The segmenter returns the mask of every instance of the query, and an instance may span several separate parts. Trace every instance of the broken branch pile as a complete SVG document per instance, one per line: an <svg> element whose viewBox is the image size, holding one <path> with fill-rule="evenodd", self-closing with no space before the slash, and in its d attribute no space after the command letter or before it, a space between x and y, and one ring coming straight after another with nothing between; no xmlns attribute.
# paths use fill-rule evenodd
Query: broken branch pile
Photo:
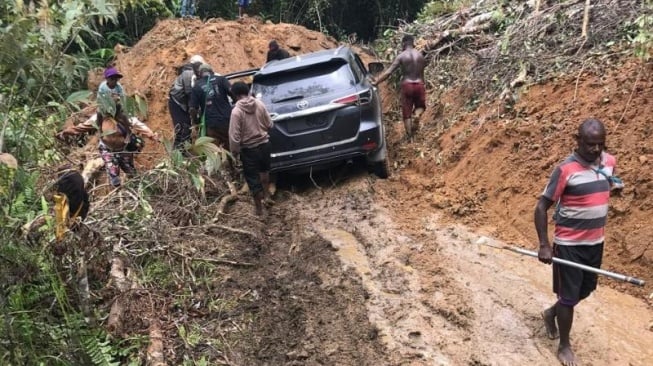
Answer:
<svg viewBox="0 0 653 366"><path fill-rule="evenodd" d="M65 242L69 249L60 260L72 277L78 277L79 288L71 289L79 294L79 307L124 345L136 341L139 335L147 336L147 344L137 346L132 356L149 365L182 364L189 354L198 355L211 364L223 364L227 358L231 340L241 336L242 331L234 332L234 327L240 320L235 318L239 304L249 304L250 298L240 287L230 287L228 280L254 264L257 254L256 247L261 245L263 224L253 217L249 199L241 200L235 184L229 181L228 174L209 176L200 174L204 165L192 159L175 161L173 157L137 177L128 180L119 188L108 190L105 183L94 187L94 180L89 181L91 195L102 194L93 198L90 215L82 226L88 233L82 238L79 232L70 232ZM198 339L207 340L216 339L212 347L198 343ZM228 305L234 312L234 316L218 310ZM231 197L229 207L224 202L224 197Z"/></svg>
<svg viewBox="0 0 653 366"><path fill-rule="evenodd" d="M397 35L397 43L403 33L415 34L417 38L417 48L422 50L430 64L427 68L425 78L431 89L460 86L473 91L474 96L490 98L511 92L516 88L524 84L540 82L560 75L563 70L573 72L589 59L593 59L597 70L624 50L629 45L618 43L627 37L629 24L644 10L640 1L630 0L569 0L565 1L479 1L470 7L461 9L453 13L443 15L428 22L403 25ZM585 69L589 71L593 65L586 65Z"/></svg>

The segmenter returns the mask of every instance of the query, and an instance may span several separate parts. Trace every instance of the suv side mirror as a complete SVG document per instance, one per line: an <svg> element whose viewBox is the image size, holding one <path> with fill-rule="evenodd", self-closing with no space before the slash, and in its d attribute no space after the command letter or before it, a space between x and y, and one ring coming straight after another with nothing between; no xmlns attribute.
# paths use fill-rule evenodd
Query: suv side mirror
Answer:
<svg viewBox="0 0 653 366"><path fill-rule="evenodd" d="M368 64L368 69L370 74L375 75L376 75L382 72L384 68L384 67L383 63L379 62L371 62L369 63Z"/></svg>

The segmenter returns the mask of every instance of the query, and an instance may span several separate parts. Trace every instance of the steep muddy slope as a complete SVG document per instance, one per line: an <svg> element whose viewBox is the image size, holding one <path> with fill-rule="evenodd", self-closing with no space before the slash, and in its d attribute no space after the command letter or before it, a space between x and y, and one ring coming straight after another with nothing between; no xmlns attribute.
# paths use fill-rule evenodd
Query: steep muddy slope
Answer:
<svg viewBox="0 0 653 366"><path fill-rule="evenodd" d="M466 112L462 106L465 102L464 95L452 92L444 96L445 115L426 114L423 119L425 127L415 144L397 145L395 159L407 167L400 174L418 195L412 202L422 209L440 208L456 221L484 228L498 236L523 246L535 248L536 240L532 219L534 206L554 166L572 152L575 143L573 136L582 120L593 117L604 121L608 130L607 145L609 151L617 157L619 176L627 183L623 193L612 198L608 221L604 268L640 277L653 284L653 247L650 240L653 230L649 224L653 208L653 178L651 166L653 159L653 124L653 67L635 60L625 60L603 74L586 73L559 79L540 85L531 85L522 90L514 110L507 112L501 102L484 103L476 111ZM651 293L651 289L613 283L613 286L645 298ZM444 124L453 126L442 133Z"/></svg>

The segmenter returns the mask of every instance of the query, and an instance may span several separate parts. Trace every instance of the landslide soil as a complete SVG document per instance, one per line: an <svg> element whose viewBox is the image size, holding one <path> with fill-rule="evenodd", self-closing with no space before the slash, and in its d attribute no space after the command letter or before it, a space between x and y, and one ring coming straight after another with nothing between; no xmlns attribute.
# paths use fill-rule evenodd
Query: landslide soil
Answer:
<svg viewBox="0 0 653 366"><path fill-rule="evenodd" d="M234 325L243 336L227 350L232 365L556 365L555 342L546 339L538 313L555 300L550 291L550 269L535 260L485 246L509 244L534 249L535 235L531 221L533 208L550 172L573 148L572 134L581 119L594 116L607 122L609 150L618 157L618 169L627 186L621 196L612 198L604 267L653 282L653 247L649 247L651 200L651 108L653 88L651 67L627 60L600 75L579 74L524 88L513 110L506 111L501 104L484 104L472 111L466 109L465 91L454 91L429 100L432 107L423 117L420 135L414 143L402 142L394 91L384 86L383 96L393 169L391 180L379 180L358 168L291 182L278 194L265 222L240 221L244 227L261 234L262 240L243 240L241 258L255 264L252 268L228 270L222 291L246 294L249 302L233 310L249 322ZM166 93L175 75L174 68L198 52L221 74L262 65L268 40L274 38L295 54L331 47L335 42L319 33L288 25L263 24L252 18L240 21L163 20L134 47L119 55L117 65L124 74L124 87L147 96L150 109L147 123L170 138L172 125L166 110ZM639 289L602 278L598 291L579 307L571 338L584 365L647 365L653 363L653 333L650 328L653 312L646 302L651 287ZM153 165L164 151L151 143L139 161L142 169ZM229 214L237 216L250 209L248 196L243 195Z"/></svg>

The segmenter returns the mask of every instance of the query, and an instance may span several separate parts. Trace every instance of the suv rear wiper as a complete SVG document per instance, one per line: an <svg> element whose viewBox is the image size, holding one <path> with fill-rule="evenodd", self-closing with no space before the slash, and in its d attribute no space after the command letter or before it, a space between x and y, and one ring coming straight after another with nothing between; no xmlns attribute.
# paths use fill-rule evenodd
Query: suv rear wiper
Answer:
<svg viewBox="0 0 653 366"><path fill-rule="evenodd" d="M296 96L291 96L283 98L277 99L272 99L272 103L278 103L293 100L298 99L302 99L305 97L302 95L294 95Z"/></svg>

